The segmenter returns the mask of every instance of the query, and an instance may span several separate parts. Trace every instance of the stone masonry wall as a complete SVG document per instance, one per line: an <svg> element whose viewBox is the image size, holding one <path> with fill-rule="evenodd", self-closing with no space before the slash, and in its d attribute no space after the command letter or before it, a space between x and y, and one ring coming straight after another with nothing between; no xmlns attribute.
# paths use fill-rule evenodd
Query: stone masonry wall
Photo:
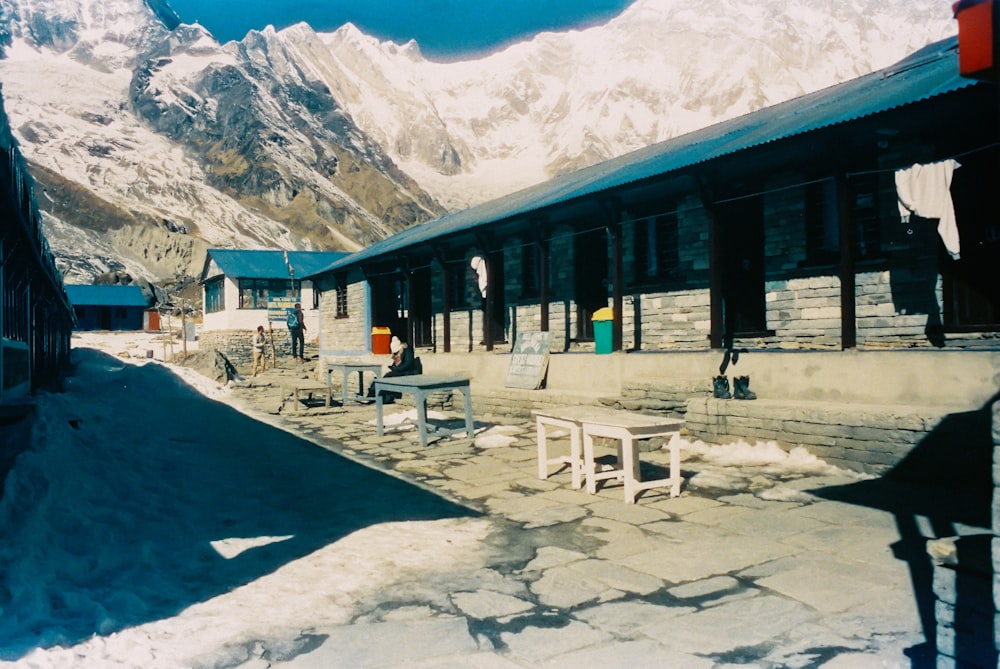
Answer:
<svg viewBox="0 0 1000 669"><path fill-rule="evenodd" d="M759 399L751 401L724 400L707 397L688 400L685 426L692 436L710 443L727 443L740 439L774 441L784 447L804 446L811 453L831 464L872 474L883 474L903 460L913 448L941 423L947 413L930 408L854 405L804 401Z"/></svg>
<svg viewBox="0 0 1000 669"><path fill-rule="evenodd" d="M774 340L785 343L794 342L803 348L838 348L841 340L840 282L837 276L819 276L785 281L770 281L765 283L767 323L768 328L775 331Z"/></svg>
<svg viewBox="0 0 1000 669"><path fill-rule="evenodd" d="M336 290L332 288L323 291L320 302L320 323L323 348L327 350L352 351L366 351L370 349L370 332L365 329L368 293L364 282L359 281L347 284L347 318L337 318L337 299Z"/></svg>
<svg viewBox="0 0 1000 669"><path fill-rule="evenodd" d="M252 345L252 339L254 332L250 330L213 330L199 333L199 349L203 351L216 350L220 351L235 365L248 367L252 365L253 358ZM273 329L274 344L276 353L279 357L284 356L291 357L291 342L286 328Z"/></svg>

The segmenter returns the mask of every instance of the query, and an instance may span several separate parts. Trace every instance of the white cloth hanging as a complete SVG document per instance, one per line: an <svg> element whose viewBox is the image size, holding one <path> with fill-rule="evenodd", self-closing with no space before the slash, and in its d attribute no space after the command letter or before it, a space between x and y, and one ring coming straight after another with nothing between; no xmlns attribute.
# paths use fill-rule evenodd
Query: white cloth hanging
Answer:
<svg viewBox="0 0 1000 669"><path fill-rule="evenodd" d="M481 256L473 256L470 262L470 265L476 272L478 276L478 286L483 298L485 298L487 294L488 275L486 261Z"/></svg>
<svg viewBox="0 0 1000 669"><path fill-rule="evenodd" d="M954 170L961 166L955 159L949 159L944 161L928 164L915 164L908 168L897 170L895 174L899 211L904 224L913 214L930 219L938 219L937 231L951 257L957 261L960 257L960 241L955 212L950 190Z"/></svg>

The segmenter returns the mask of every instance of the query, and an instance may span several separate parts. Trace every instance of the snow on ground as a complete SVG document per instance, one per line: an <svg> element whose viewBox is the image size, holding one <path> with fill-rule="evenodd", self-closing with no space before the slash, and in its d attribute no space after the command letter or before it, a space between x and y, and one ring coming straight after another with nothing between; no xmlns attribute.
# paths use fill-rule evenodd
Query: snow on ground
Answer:
<svg viewBox="0 0 1000 669"><path fill-rule="evenodd" d="M445 578L458 569L479 569L490 522L399 479L365 468L226 406L227 388L194 372L156 359L164 349L160 336L141 333L88 333L73 337L74 372L62 392L37 394L38 421L33 423L27 449L18 458L4 484L0 512L0 667L43 669L66 667L168 669L196 666L234 666L256 640L297 639L304 630L351 621L357 603L404 579ZM786 453L772 444L715 446L685 441L685 457L699 460L699 486L746 490L753 477L734 464L778 475L842 473L803 452ZM484 449L508 445L513 437L500 426L477 440ZM771 495L796 494L777 487Z"/></svg>
<svg viewBox="0 0 1000 669"><path fill-rule="evenodd" d="M149 341L141 334L82 335L74 340L74 371L61 393L38 393L37 413L45 419L33 424L29 444L6 479L0 507L0 564L0 666L178 668L215 663L255 639L296 638L302 629L349 620L356 601L416 571L443 572L477 559L488 522L470 517L467 511L399 480L365 468L214 402L227 391L195 373L143 357L111 357L122 350L144 351Z"/></svg>

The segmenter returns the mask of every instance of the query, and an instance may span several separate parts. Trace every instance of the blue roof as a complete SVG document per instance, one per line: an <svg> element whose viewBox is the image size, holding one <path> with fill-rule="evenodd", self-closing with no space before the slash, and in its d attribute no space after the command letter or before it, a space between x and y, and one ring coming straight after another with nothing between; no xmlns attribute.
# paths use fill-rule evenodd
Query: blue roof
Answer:
<svg viewBox="0 0 1000 669"><path fill-rule="evenodd" d="M559 177L483 204L414 226L338 261L322 270L332 271L444 236L473 229L654 176L661 175L772 142L870 116L971 86L979 83L960 76L957 59L957 38L951 38L928 46L891 67L733 119L704 128Z"/></svg>
<svg viewBox="0 0 1000 669"><path fill-rule="evenodd" d="M215 262L224 275L233 278L264 279L289 279L289 268L285 260L286 252L279 250L250 250L210 249L207 256ZM350 254L346 252L299 251L287 251L287 257L296 277L302 278L315 273Z"/></svg>
<svg viewBox="0 0 1000 669"><path fill-rule="evenodd" d="M75 306L104 306L127 307L148 307L148 302L140 287L131 285L65 285L65 289L70 302Z"/></svg>

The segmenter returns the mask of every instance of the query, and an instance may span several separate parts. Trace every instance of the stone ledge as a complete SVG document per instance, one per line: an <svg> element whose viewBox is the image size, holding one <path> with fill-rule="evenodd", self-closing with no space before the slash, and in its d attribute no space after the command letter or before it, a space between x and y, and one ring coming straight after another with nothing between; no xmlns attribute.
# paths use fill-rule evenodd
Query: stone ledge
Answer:
<svg viewBox="0 0 1000 669"><path fill-rule="evenodd" d="M731 399L695 398L688 401L685 415L687 432L696 438L711 443L724 443L738 439L774 441L786 447L803 446L813 454L833 464L873 474L883 474L904 459L924 438L941 424L950 410L923 406L893 405L863 405L837 402L766 399L747 401Z"/></svg>

